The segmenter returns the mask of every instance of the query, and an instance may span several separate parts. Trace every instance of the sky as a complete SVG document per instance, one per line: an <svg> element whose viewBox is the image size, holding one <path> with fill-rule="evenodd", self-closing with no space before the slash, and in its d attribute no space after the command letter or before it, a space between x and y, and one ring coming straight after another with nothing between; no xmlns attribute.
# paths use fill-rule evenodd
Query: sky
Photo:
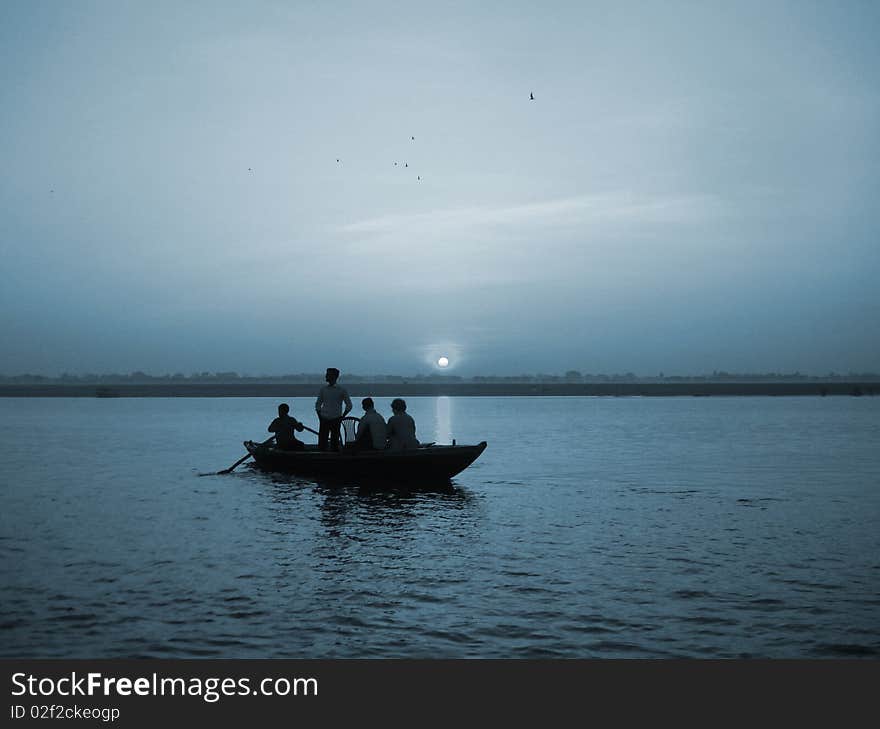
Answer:
<svg viewBox="0 0 880 729"><path fill-rule="evenodd" d="M249 375L323 371L329 365L353 373L429 373L447 355L450 374L587 373L880 372L880 5L869 2L562 2L535 3L61 2L5 0L0 15L0 374L236 371Z"/></svg>

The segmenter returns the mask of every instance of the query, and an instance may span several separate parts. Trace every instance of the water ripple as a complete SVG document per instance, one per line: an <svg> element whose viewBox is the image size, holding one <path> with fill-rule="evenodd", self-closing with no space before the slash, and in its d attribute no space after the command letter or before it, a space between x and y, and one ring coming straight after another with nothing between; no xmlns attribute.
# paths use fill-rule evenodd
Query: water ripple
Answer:
<svg viewBox="0 0 880 729"><path fill-rule="evenodd" d="M329 485L241 468L229 476L198 477L197 473L233 463L244 425L259 432L278 403L260 399L53 401L55 416L48 424L38 402L0 399L0 442L17 443L0 461L0 655L7 657L318 657L877 658L880 653L880 534L876 528L880 515L880 400L838 398L742 400L702 399L449 399L457 438L491 442L482 459L445 490L424 491ZM408 404L420 425L433 422L436 400L416 397ZM527 422L541 437L509 439L511 422ZM577 408L577 427L559 415L560 406ZM135 449L126 436L134 427L142 438ZM45 444L54 442L58 451L47 458ZM33 439L13 439L25 427Z"/></svg>

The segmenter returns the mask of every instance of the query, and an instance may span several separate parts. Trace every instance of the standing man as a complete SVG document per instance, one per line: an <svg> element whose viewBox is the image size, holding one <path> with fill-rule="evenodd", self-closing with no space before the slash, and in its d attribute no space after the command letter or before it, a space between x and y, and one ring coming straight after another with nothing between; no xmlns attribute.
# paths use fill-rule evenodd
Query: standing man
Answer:
<svg viewBox="0 0 880 729"><path fill-rule="evenodd" d="M329 437L331 451L339 451L340 434L339 430L342 418L346 416L352 409L352 402L346 390L336 384L340 373L337 368L327 368L325 378L327 384L320 389L315 405L316 410L319 420L319 450L327 450ZM341 406L345 403L344 412Z"/></svg>

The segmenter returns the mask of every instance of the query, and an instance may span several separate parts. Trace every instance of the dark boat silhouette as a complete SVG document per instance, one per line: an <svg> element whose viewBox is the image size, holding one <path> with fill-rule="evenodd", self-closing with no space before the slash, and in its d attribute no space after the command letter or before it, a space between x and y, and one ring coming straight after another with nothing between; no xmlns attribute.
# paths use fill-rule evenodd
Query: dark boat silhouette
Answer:
<svg viewBox="0 0 880 729"><path fill-rule="evenodd" d="M252 456L258 468L268 471L282 472L305 476L360 480L371 480L378 479L398 482L439 481L448 480L468 467L480 456L487 446L485 441L475 445L445 445L427 444L415 449L404 450L360 451L344 449L340 452L319 451L315 445L307 445L304 450L294 451L282 450L270 445L245 441L244 446Z"/></svg>

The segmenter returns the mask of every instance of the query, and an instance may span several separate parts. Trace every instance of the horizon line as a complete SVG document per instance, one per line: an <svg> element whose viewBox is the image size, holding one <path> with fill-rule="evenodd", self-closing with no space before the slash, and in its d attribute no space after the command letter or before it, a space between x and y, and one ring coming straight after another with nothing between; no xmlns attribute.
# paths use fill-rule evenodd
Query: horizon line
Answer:
<svg viewBox="0 0 880 729"><path fill-rule="evenodd" d="M848 371L844 373L833 371L821 374L813 374L796 370L792 372L732 372L718 369L710 372L682 374L676 373L639 374L631 371L608 373L586 373L572 369L561 373L547 372L521 373L513 375L489 374L460 375L442 372L424 372L405 375L390 373L343 373L339 382L351 381L366 382L389 380L397 381L420 380L470 381L477 382L489 380L511 381L555 381L582 382L588 380L652 380L723 379L790 379L857 378L880 379L880 373ZM87 373L78 374L63 372L57 375L44 375L29 373L10 375L0 374L0 383L10 384L28 380L46 382L72 383L81 382L85 384L104 380L125 381L143 380L170 381L222 381L291 380L324 382L324 372L307 372L276 374L242 374L234 371L194 372L188 375L181 373L165 373L156 375L136 370L128 373Z"/></svg>

